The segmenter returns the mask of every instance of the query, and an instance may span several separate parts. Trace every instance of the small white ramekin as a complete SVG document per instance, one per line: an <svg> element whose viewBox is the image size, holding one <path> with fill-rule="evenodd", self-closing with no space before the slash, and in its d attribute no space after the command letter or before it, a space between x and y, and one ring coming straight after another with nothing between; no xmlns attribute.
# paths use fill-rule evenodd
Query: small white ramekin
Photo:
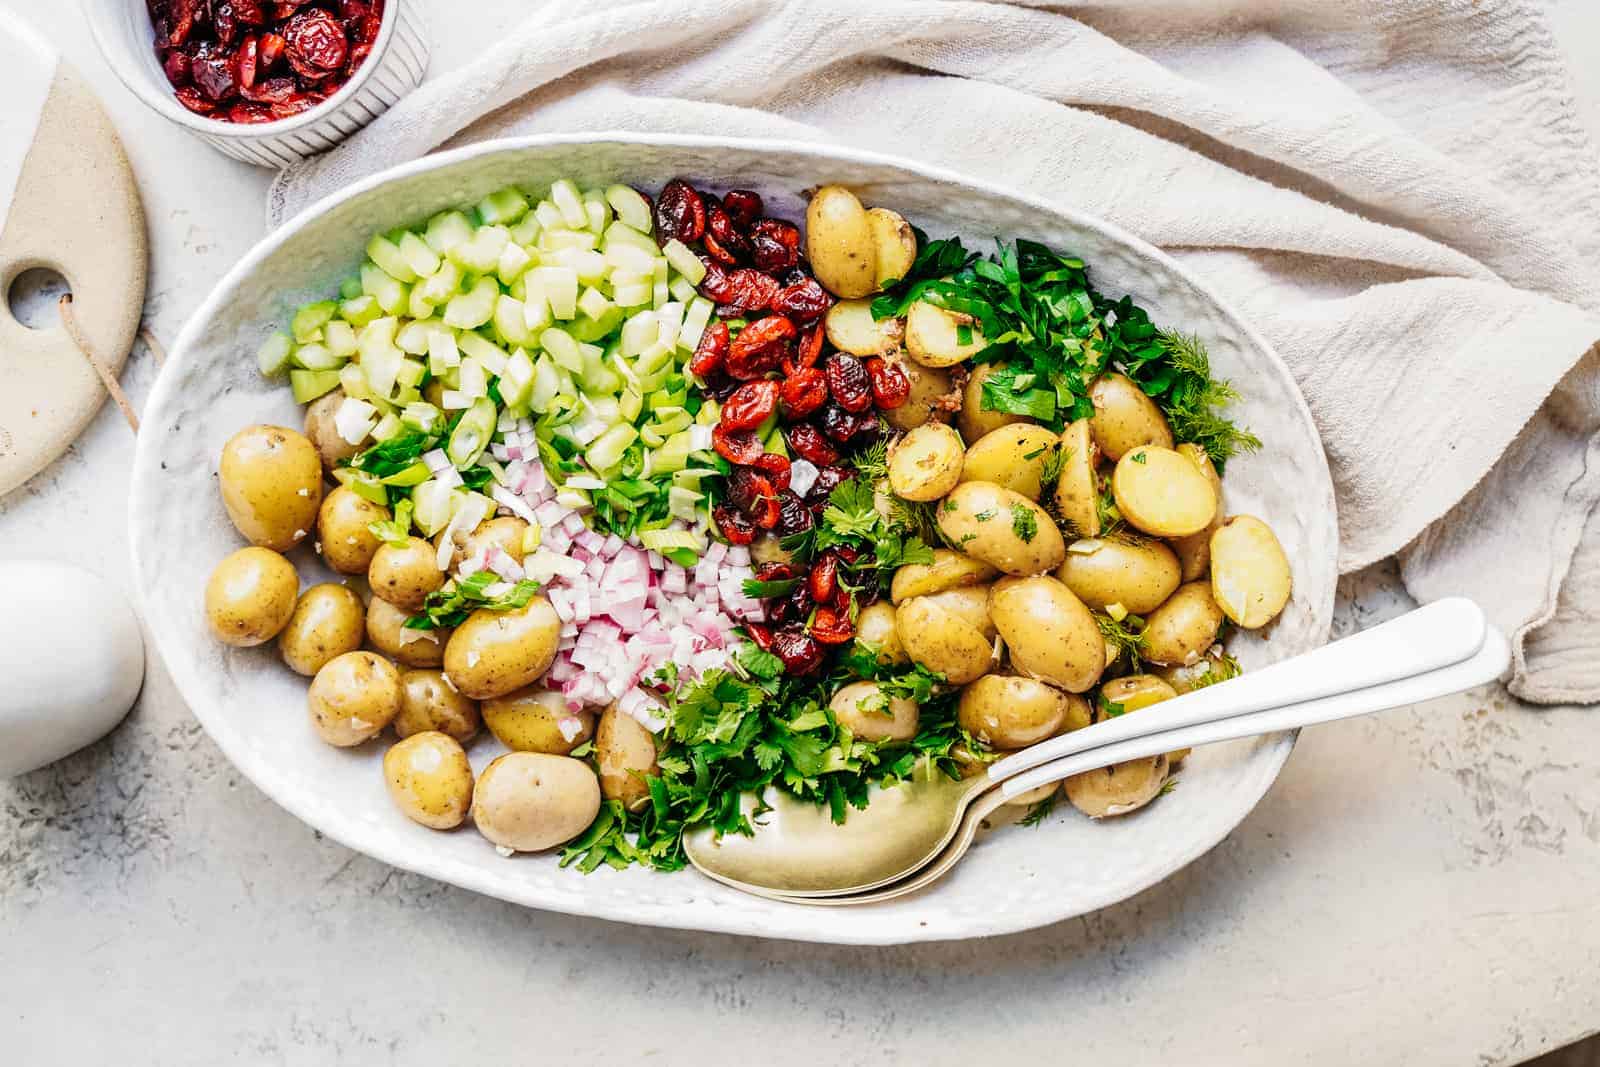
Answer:
<svg viewBox="0 0 1600 1067"><path fill-rule="evenodd" d="M144 0L81 0L84 13L101 53L123 83L149 107L225 154L245 162L278 169L328 149L380 115L423 80L430 56L417 0L387 0L383 22L369 58L333 96L311 110L277 122L258 124L236 124L204 117L189 111L178 102L156 56L152 27Z"/></svg>

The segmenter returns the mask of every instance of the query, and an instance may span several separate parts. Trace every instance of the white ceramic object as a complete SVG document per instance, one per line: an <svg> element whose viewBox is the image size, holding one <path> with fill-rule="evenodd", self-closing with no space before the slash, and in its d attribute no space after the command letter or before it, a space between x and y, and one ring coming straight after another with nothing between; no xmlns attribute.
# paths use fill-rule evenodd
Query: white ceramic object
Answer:
<svg viewBox="0 0 1600 1067"><path fill-rule="evenodd" d="M143 678L144 646L138 622L124 595L96 575L75 566L49 561L0 561L0 589L5 590L7 625L0 626L0 679L0 779L29 772L61 758L101 738L122 720L138 695Z"/></svg>
<svg viewBox="0 0 1600 1067"><path fill-rule="evenodd" d="M334 95L313 109L281 121L262 124L233 124L197 115L179 104L156 56L153 44L153 31L145 0L80 0L93 36L105 59L125 85L150 108L228 156L260 166L280 168L329 149L376 118L423 81L430 57L427 38L418 0L387 0L383 23L369 58Z"/></svg>
<svg viewBox="0 0 1600 1067"><path fill-rule="evenodd" d="M625 134L586 134L505 140L432 156L359 183L282 226L237 265L187 323L147 403L131 484L130 519L135 580L147 625L188 703L230 760L279 803L327 835L394 865L525 905L641 923L840 943L886 943L981 936L1035 927L1115 903L1166 877L1216 844L1246 815L1273 781L1293 745L1290 733L1218 745L1193 754L1174 795L1129 819L1095 824L1064 811L1036 829L996 833L952 876L929 893L878 906L823 913L737 894L688 872L666 875L638 869L577 875L547 855L503 859L472 831L442 835L406 821L388 800L381 779L382 744L340 751L317 742L305 721L305 681L284 668L271 649L224 649L208 634L200 591L214 563L241 544L217 496L214 473L221 446L240 426L265 420L298 426L303 416L284 387L259 378L252 353L302 301L323 297L356 267L371 233L476 199L508 183L538 187L564 175L589 183L627 182L653 192L679 174L709 188L749 187L761 191L774 215L803 217L803 191L829 181L846 183L869 203L893 206L932 235L957 233L982 246L995 234L1033 238L1085 257L1099 289L1133 294L1159 322L1199 334L1210 346L1214 368L1245 394L1235 413L1267 442L1266 450L1228 465L1226 507L1261 516L1274 526L1294 566L1295 596L1267 635L1239 634L1231 645L1248 670L1320 645L1327 639L1335 588L1337 531L1331 479L1310 415L1284 365L1246 324L1166 255L1107 223L1043 202L889 157L797 143ZM334 580L304 547L293 555L305 582ZM492 740L480 740L469 755L479 770L498 752Z"/></svg>

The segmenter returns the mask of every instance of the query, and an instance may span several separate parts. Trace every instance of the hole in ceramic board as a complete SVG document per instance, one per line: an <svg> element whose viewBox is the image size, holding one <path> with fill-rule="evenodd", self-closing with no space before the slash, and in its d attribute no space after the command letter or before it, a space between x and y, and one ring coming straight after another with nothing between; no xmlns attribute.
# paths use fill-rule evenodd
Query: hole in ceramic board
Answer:
<svg viewBox="0 0 1600 1067"><path fill-rule="evenodd" d="M61 296L71 291L66 279L57 271L48 267L35 267L20 273L12 282L7 297L10 310L15 319L23 325L36 330L54 329L60 326L58 302Z"/></svg>

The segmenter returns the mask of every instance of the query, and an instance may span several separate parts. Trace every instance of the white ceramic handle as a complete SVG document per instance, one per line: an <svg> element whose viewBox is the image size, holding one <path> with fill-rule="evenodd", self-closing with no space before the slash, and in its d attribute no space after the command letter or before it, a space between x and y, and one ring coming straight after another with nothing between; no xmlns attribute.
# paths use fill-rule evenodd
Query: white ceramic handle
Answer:
<svg viewBox="0 0 1600 1067"><path fill-rule="evenodd" d="M1129 760L1211 743L1290 730L1422 702L1486 684L1503 676L1511 661L1509 641L1495 628L1488 627L1484 644L1476 654L1463 662L1363 689L1281 707L1230 716L1176 729L1160 729L1154 726L1135 737L1105 745L1052 762L1006 781L1000 789L1008 800L1037 787L1074 775ZM1127 716L1136 721L1145 713Z"/></svg>
<svg viewBox="0 0 1600 1067"><path fill-rule="evenodd" d="M1119 716L1043 742L993 763L988 772L990 782L1004 781L1045 763L1159 730L1168 730L1359 690L1466 661L1483 647L1488 626L1481 609L1469 599L1446 598L1308 653L1279 662L1255 672L1185 694L1130 715Z"/></svg>

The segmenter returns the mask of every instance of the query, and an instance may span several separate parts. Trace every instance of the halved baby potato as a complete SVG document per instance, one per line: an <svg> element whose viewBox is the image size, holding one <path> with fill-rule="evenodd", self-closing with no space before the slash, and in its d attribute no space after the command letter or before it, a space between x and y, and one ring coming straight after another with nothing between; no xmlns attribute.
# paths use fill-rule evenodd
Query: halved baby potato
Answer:
<svg viewBox="0 0 1600 1067"><path fill-rule="evenodd" d="M824 316L824 329L827 340L837 349L861 357L887 354L898 351L904 334L904 322L896 316L878 320L873 318L870 299L849 299L836 302Z"/></svg>
<svg viewBox="0 0 1600 1067"><path fill-rule="evenodd" d="M888 477L891 490L902 499L923 502L936 500L946 495L961 481L963 469L963 444L956 430L943 423L930 422L911 430L890 446L887 456Z"/></svg>
<svg viewBox="0 0 1600 1067"><path fill-rule="evenodd" d="M876 284L880 290L906 277L916 258L917 244L914 232L908 222L895 211L880 207L868 210L867 214L876 254Z"/></svg>
<svg viewBox="0 0 1600 1067"><path fill-rule="evenodd" d="M1187 442L1178 445L1175 450L1193 462L1203 473L1217 495L1218 506L1211 522L1203 529L1193 534L1171 538L1170 544L1180 563L1183 581L1193 581L1205 575L1210 565L1210 538L1223 519L1221 478L1205 449L1197 444Z"/></svg>
<svg viewBox="0 0 1600 1067"><path fill-rule="evenodd" d="M1191 460L1170 449L1141 444L1125 453L1116 465L1112 478L1112 490L1118 508L1125 520L1144 533L1159 537L1183 536L1203 530L1214 518L1218 505L1217 496L1206 476Z"/></svg>
<svg viewBox="0 0 1600 1067"><path fill-rule="evenodd" d="M1152 445L1167 449L1173 449L1173 437L1166 419L1158 406L1136 383L1123 374L1109 373L1096 379L1088 393L1096 411L1090 420L1095 439L1102 453L1114 461L1140 445Z"/></svg>
<svg viewBox="0 0 1600 1067"><path fill-rule="evenodd" d="M1102 528L1098 508L1099 488L1096 468L1099 454L1087 419L1079 419L1067 425L1059 437L1060 469L1055 494L1057 511L1073 531L1083 538L1097 537Z"/></svg>
<svg viewBox="0 0 1600 1067"><path fill-rule="evenodd" d="M1059 444L1058 435L1043 426L1023 424L1002 427L982 436L966 450L959 481L981 481L992 482L1035 501L1040 497L1044 472Z"/></svg>
<svg viewBox="0 0 1600 1067"><path fill-rule="evenodd" d="M962 586L985 585L999 574L998 569L987 563L949 549L933 549L933 562L926 564L910 564L902 566L895 571L891 584L891 600L895 605L911 597L929 595Z"/></svg>
<svg viewBox="0 0 1600 1067"><path fill-rule="evenodd" d="M907 352L914 361L930 367L950 367L969 359L988 346L979 328L970 319L923 300L918 300L909 307L906 320L905 341ZM964 343L960 339L960 328L964 325L970 329L970 339Z"/></svg>
<svg viewBox="0 0 1600 1067"><path fill-rule="evenodd" d="M1225 615L1245 630L1260 628L1275 619L1287 603L1292 589L1291 568L1281 545L1270 527L1260 519L1247 515L1231 516L1211 537L1211 594Z"/></svg>

